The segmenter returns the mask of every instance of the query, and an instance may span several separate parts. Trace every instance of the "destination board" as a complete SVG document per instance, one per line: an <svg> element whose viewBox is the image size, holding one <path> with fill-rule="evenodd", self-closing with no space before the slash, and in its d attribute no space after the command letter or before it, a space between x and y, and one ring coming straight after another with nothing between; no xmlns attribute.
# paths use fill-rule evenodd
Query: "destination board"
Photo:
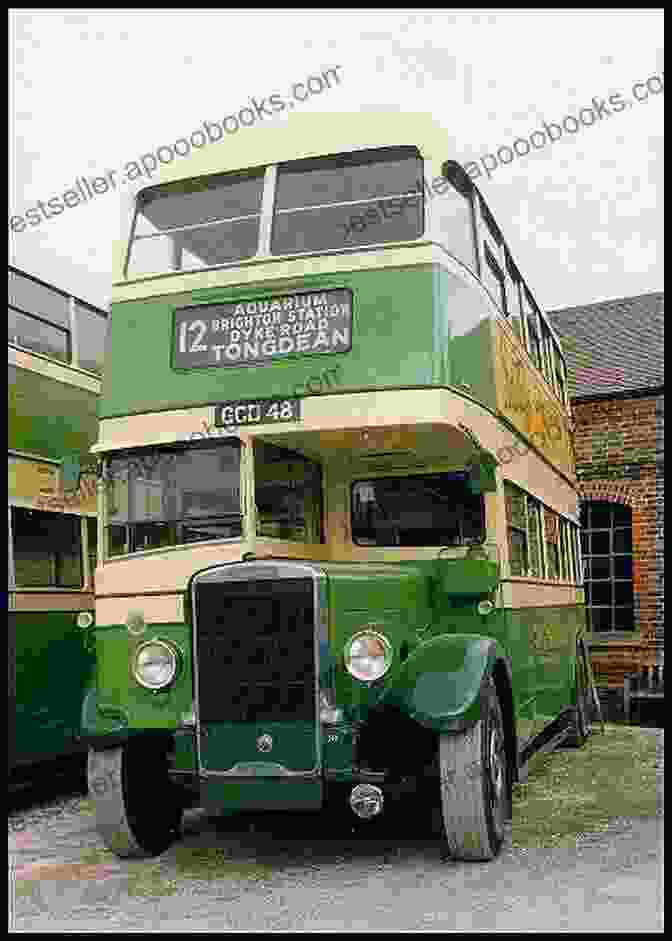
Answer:
<svg viewBox="0 0 672 941"><path fill-rule="evenodd" d="M179 369L252 366L302 353L333 353L350 351L352 343L352 292L348 289L334 289L323 291L295 293L257 300L191 306L177 309L174 315L172 350L172 367Z"/></svg>

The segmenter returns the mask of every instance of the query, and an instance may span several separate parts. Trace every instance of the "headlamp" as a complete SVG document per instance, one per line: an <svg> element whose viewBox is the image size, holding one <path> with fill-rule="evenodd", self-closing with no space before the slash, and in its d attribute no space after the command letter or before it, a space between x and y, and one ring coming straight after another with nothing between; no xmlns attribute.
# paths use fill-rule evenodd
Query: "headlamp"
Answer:
<svg viewBox="0 0 672 941"><path fill-rule="evenodd" d="M383 635L376 632L367 630L354 635L346 645L344 653L346 670L356 679L367 682L372 682L381 678L388 671L393 659L393 652L390 643Z"/></svg>
<svg viewBox="0 0 672 941"><path fill-rule="evenodd" d="M148 689L155 690L161 689L169 685L175 677L177 670L177 654L174 648L166 642L159 640L151 640L140 645L135 652L133 670L133 674L137 682L142 686Z"/></svg>

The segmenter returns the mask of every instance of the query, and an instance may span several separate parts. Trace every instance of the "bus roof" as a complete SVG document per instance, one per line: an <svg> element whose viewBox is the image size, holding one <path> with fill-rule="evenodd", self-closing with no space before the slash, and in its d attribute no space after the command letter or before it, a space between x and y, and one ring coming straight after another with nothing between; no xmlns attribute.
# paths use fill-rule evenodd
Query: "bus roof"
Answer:
<svg viewBox="0 0 672 941"><path fill-rule="evenodd" d="M240 129L234 134L224 134L221 141L210 144L168 165L162 165L158 182L162 184L220 173L263 166L267 164L373 148L407 145L416 146L424 158L436 163L436 174L440 174L440 163L451 157L449 138L446 131L427 113L415 113L380 111L342 113L295 113L274 120L269 124Z"/></svg>

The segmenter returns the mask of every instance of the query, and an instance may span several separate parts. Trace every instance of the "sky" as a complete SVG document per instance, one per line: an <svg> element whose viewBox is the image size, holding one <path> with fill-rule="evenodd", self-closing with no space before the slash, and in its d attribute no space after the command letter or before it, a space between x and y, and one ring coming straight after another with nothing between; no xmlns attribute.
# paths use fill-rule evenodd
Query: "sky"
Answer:
<svg viewBox="0 0 672 941"><path fill-rule="evenodd" d="M168 10L10 10L10 151L9 216L19 215L72 187L77 177L102 175L193 131L201 124L239 111L251 98L286 92L293 83L338 65L341 83L301 105L307 111L397 110L430 112L456 143L455 160L479 167L472 172L538 302L546 310L663 290L663 10L429 10ZM111 245L119 236L119 197L112 191L9 235L9 262L96 305L108 307L111 290ZM549 144L510 161L506 149L488 179L484 167L499 149L592 105L595 118ZM647 91L638 86L641 102L634 101L632 86L656 77ZM610 94L629 104L620 111L608 105Z"/></svg>

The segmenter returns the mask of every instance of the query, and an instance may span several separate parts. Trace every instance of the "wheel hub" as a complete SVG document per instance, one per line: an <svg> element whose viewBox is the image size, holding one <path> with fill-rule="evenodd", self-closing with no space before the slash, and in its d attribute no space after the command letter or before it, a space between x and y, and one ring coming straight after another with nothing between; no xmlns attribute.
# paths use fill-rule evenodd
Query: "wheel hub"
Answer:
<svg viewBox="0 0 672 941"><path fill-rule="evenodd" d="M504 824L502 811L504 807L506 783L506 766L503 740L498 729L493 728L490 735L488 754L488 769L494 820L500 833Z"/></svg>

